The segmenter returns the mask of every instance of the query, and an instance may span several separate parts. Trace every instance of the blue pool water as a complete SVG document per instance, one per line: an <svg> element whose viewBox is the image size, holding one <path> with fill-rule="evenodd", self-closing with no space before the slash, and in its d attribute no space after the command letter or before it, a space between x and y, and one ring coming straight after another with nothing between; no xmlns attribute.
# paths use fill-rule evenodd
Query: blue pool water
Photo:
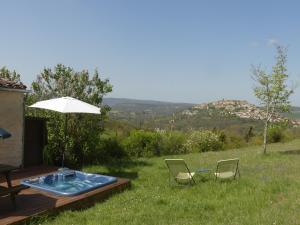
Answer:
<svg viewBox="0 0 300 225"><path fill-rule="evenodd" d="M118 178L114 177L96 174L92 174L73 170L65 169L49 175L48 175L30 179L26 179L21 182L24 186L25 185L62 196L73 196L78 195L82 193L87 192L100 187L116 182Z"/></svg>

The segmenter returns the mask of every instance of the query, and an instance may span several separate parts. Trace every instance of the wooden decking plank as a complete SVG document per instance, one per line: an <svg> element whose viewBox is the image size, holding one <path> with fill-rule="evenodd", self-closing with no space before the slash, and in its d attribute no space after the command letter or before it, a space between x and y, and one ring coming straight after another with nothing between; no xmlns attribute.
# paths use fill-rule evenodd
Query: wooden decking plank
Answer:
<svg viewBox="0 0 300 225"><path fill-rule="evenodd" d="M130 186L130 182L128 179L118 178L117 182L91 191L77 196L68 197L60 196L30 188L25 190L22 190L16 198L17 204L17 210L8 209L12 206L9 197L0 197L0 225L5 224L19 224L29 220L34 216L38 216L47 213L57 212L66 209L78 209L82 206L86 207L93 204L97 201L103 200L113 193L121 191ZM12 174L13 185L18 185L21 179L44 175L56 171L58 168L42 166L44 167L36 167L18 171ZM0 180L0 185L4 184L5 180Z"/></svg>

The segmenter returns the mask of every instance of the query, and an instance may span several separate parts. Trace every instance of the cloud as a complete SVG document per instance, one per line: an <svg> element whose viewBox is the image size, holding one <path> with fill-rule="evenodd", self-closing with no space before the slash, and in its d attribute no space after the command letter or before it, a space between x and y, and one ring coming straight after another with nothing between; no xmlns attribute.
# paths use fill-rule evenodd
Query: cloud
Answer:
<svg viewBox="0 0 300 225"><path fill-rule="evenodd" d="M267 40L267 45L270 46L278 45L280 43L278 39L274 38L271 38Z"/></svg>

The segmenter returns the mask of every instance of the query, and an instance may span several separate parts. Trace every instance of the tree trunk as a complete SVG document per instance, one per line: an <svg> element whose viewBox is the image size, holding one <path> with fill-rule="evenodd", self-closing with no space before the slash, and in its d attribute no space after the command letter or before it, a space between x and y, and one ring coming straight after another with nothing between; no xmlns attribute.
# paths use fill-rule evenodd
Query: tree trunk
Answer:
<svg viewBox="0 0 300 225"><path fill-rule="evenodd" d="M268 124L268 120L265 121L264 133L263 148L263 153L266 154L267 146L267 138Z"/></svg>

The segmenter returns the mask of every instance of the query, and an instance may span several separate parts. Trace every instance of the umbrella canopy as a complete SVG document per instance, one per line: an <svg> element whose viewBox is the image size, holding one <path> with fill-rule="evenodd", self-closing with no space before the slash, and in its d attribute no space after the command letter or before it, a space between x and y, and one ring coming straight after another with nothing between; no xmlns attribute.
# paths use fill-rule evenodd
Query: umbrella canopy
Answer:
<svg viewBox="0 0 300 225"><path fill-rule="evenodd" d="M11 134L2 128L0 128L0 138L4 139L7 138L11 137Z"/></svg>
<svg viewBox="0 0 300 225"><path fill-rule="evenodd" d="M62 113L83 113L100 114L100 108L99 108L95 106L79 100L71 97L63 97L59 98L56 98L48 100L42 101L37 102L29 107L44 109L55 111Z"/></svg>

